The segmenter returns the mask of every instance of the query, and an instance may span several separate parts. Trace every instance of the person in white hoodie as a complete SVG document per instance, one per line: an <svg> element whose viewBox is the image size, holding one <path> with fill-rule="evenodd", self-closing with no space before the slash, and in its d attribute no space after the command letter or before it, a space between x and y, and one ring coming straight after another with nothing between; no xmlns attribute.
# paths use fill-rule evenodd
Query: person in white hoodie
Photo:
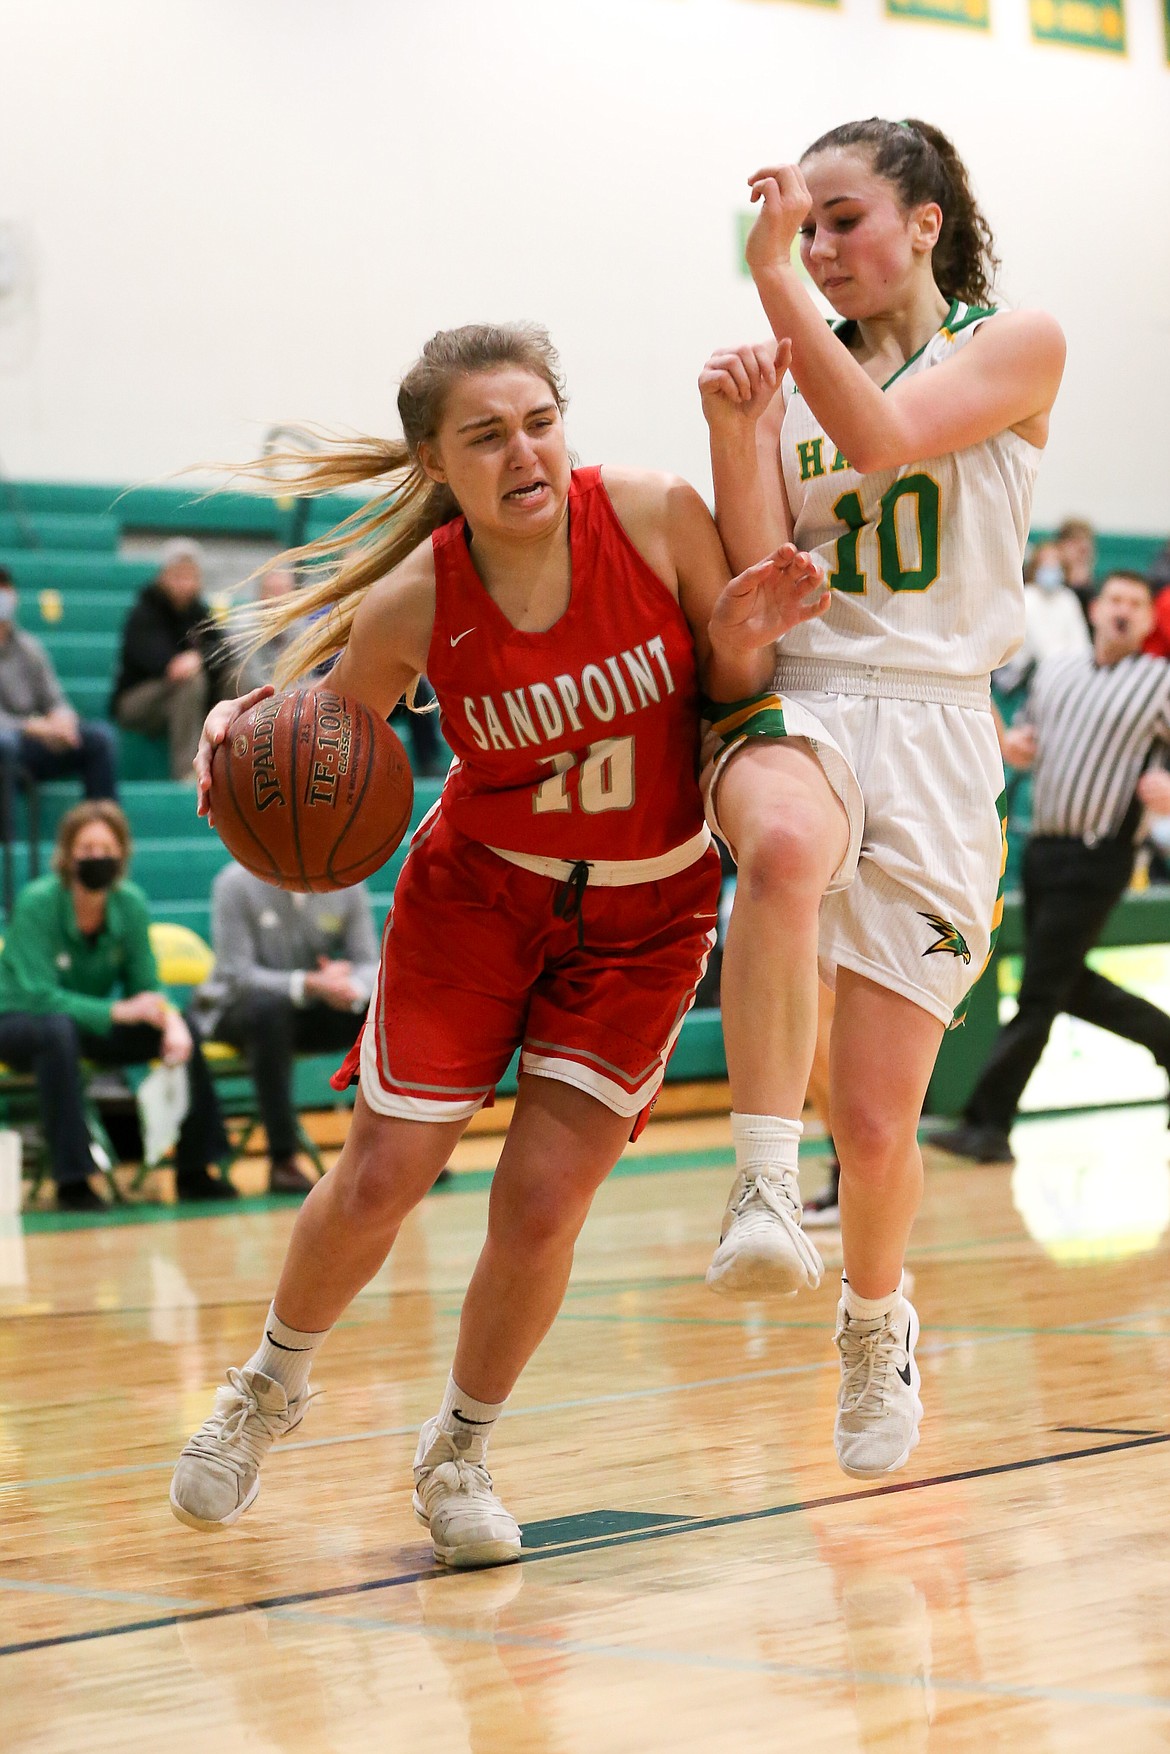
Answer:
<svg viewBox="0 0 1170 1754"><path fill-rule="evenodd" d="M1024 564L1025 631L1023 643L1011 660L995 673L994 681L997 691L1010 694L1028 680L1039 662L1049 656L1082 654L1091 650L1091 638L1077 594L1067 585L1058 547L1055 542L1039 543Z"/></svg>

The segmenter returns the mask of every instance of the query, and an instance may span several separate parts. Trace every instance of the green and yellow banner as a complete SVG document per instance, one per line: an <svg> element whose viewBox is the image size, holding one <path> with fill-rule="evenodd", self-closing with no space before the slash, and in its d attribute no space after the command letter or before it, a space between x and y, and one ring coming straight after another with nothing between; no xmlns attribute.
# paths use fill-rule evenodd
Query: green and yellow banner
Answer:
<svg viewBox="0 0 1170 1754"><path fill-rule="evenodd" d="M885 10L888 17L920 20L953 24L972 29L990 30L990 0L885 0Z"/></svg>
<svg viewBox="0 0 1170 1754"><path fill-rule="evenodd" d="M1120 54L1126 51L1124 0L1030 0L1031 35L1036 42L1058 44ZM1164 0L1169 8L1170 0Z"/></svg>

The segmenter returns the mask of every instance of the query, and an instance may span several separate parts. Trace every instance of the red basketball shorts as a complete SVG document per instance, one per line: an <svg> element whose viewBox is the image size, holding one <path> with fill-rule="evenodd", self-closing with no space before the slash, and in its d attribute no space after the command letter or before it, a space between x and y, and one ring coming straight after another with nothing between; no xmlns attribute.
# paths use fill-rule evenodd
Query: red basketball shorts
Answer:
<svg viewBox="0 0 1170 1754"><path fill-rule="evenodd" d="M624 886L588 885L581 898L580 921L555 913L566 886L513 865L486 847L454 832L438 813L417 835L398 882L383 938L380 971L361 1038L341 1075L358 1070L365 1102L380 1114L424 1121L467 1119L491 1097L518 1047L522 1073L561 1080L588 1093L620 1116L639 1117L658 1093L666 1064L714 943L720 883L719 858L711 847L688 868L662 880Z"/></svg>

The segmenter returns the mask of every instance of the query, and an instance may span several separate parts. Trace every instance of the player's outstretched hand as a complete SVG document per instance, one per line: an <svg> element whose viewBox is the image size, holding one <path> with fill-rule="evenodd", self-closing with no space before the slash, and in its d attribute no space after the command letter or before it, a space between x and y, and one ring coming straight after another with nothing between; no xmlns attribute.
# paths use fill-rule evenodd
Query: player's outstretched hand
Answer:
<svg viewBox="0 0 1170 1754"><path fill-rule="evenodd" d="M698 382L705 417L712 428L729 421L752 426L772 402L790 365L791 343L770 341L762 344L746 344L737 348L720 350L711 355L700 374Z"/></svg>
<svg viewBox="0 0 1170 1754"><path fill-rule="evenodd" d="M753 277L771 268L786 267L791 260L792 246L813 202L800 166L791 164L775 167L765 167L753 173L749 180L752 203L760 203L760 212L746 241L745 258Z"/></svg>
<svg viewBox="0 0 1170 1754"><path fill-rule="evenodd" d="M194 762L197 787L197 815L210 817L209 805L211 762L215 748L225 741L228 729L237 716L276 692L272 684L265 684L240 697L219 702L211 709L205 720Z"/></svg>
<svg viewBox="0 0 1170 1754"><path fill-rule="evenodd" d="M713 648L736 654L750 653L776 641L792 628L825 612L832 598L817 558L786 543L771 556L729 581L715 603L709 629Z"/></svg>

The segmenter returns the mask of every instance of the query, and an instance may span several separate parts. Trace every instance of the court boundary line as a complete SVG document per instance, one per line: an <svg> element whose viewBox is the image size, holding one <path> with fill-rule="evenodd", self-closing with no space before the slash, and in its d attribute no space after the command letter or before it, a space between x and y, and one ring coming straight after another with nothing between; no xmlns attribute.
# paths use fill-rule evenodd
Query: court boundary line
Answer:
<svg viewBox="0 0 1170 1754"><path fill-rule="evenodd" d="M691 1518L521 1553L518 1563L527 1565L652 1541L775 1520L780 1517L1023 1472L1042 1467L1145 1449L1170 1443L1170 1431L1115 1443L1031 1457L907 1481L901 1481L719 1516ZM0 1645L0 1659L187 1624L364 1595L420 1582L461 1575L432 1563L422 1569L378 1579L212 1607L191 1612L181 1611L133 1622Z"/></svg>

